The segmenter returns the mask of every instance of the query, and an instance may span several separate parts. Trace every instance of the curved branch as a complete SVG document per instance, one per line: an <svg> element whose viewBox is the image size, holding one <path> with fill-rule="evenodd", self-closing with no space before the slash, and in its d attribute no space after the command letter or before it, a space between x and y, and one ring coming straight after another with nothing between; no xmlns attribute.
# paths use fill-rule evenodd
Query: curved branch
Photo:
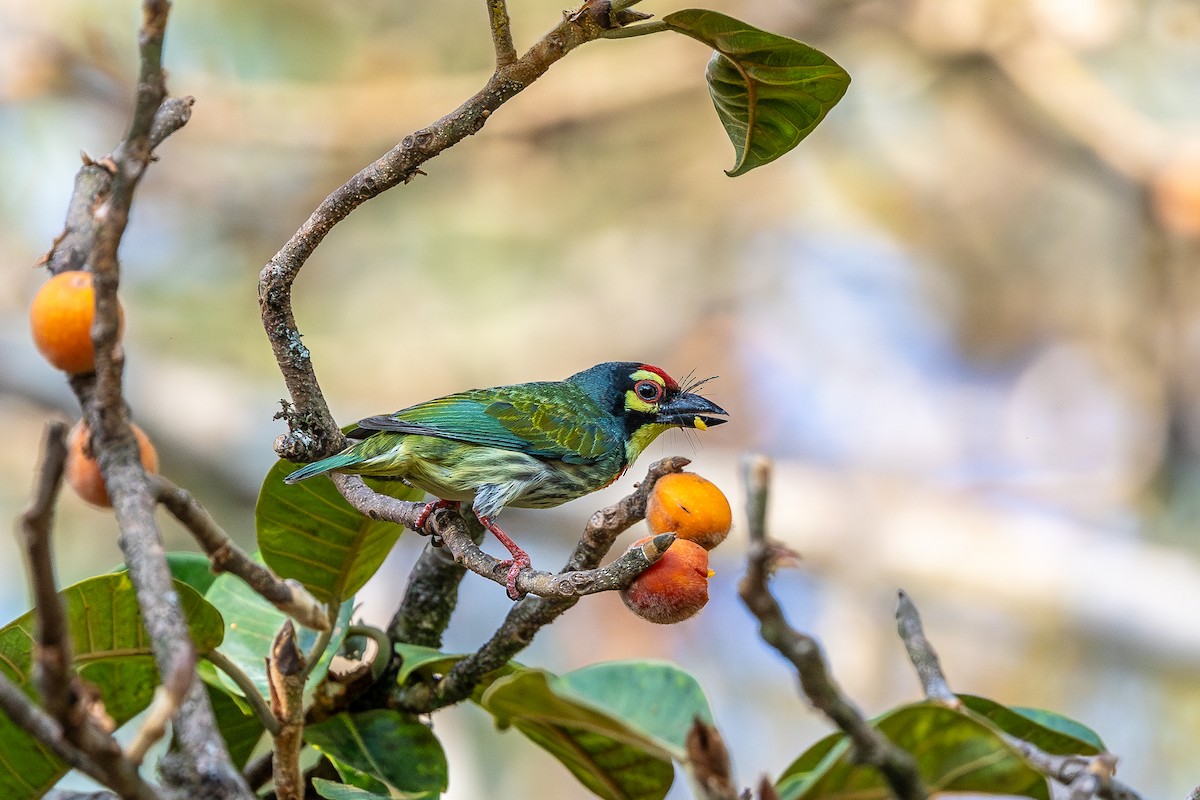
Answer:
<svg viewBox="0 0 1200 800"><path fill-rule="evenodd" d="M606 30L620 24L611 18L609 0L588 0L578 11L568 15L519 58L500 65L486 85L459 107L431 125L406 136L399 144L356 174L324 200L260 273L259 296L263 325L293 403L280 414L290 430L275 441L277 455L292 461L308 461L331 454L343 446L344 438L332 416L318 384L310 353L302 342L291 304L292 285L303 265L333 227L364 202L422 173L421 165L482 128L492 113L544 74L557 61L578 46L601 37ZM504 3L488 0L494 32ZM508 47L503 36L497 42L498 59L503 63Z"/></svg>

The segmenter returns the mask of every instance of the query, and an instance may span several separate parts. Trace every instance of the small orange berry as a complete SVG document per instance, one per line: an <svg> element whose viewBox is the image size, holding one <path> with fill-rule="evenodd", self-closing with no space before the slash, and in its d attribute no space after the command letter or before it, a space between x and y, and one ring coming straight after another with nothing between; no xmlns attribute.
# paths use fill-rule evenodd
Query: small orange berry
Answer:
<svg viewBox="0 0 1200 800"><path fill-rule="evenodd" d="M688 472L666 474L656 482L648 502L646 520L654 533L675 532L679 538L692 541L711 551L728 536L732 519L730 504L720 489L702 476Z"/></svg>
<svg viewBox="0 0 1200 800"><path fill-rule="evenodd" d="M31 329L34 341L39 351L52 365L71 374L89 373L95 370L95 355L91 335L91 328L94 316L94 294L92 273L84 271L67 271L55 275L41 287L33 299L30 310Z"/></svg>
<svg viewBox="0 0 1200 800"><path fill-rule="evenodd" d="M708 601L708 581L710 573L708 566L708 551L695 542L684 539L676 539L664 554L620 593L627 607L637 615L651 622L662 624L676 623L695 615ZM633 545L638 546L650 541L653 537L644 537Z"/></svg>
<svg viewBox="0 0 1200 800"><path fill-rule="evenodd" d="M109 508L111 503L98 463L90 453L90 429L82 419L74 425L68 433L67 444L68 452L65 468L67 482L81 499L95 506ZM156 451L146 434L136 425L130 425L139 446L142 465L147 473L154 474L158 469L158 459Z"/></svg>

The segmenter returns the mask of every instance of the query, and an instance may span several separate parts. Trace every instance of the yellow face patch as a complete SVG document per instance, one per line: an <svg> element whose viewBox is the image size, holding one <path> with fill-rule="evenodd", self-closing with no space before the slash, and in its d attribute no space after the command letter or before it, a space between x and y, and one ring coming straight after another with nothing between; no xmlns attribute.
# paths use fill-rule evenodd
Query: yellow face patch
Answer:
<svg viewBox="0 0 1200 800"><path fill-rule="evenodd" d="M666 393L666 386L662 377L656 373L648 370L637 370L630 375L630 379L635 382L633 388L625 392L625 410L649 414L657 413L659 405Z"/></svg>

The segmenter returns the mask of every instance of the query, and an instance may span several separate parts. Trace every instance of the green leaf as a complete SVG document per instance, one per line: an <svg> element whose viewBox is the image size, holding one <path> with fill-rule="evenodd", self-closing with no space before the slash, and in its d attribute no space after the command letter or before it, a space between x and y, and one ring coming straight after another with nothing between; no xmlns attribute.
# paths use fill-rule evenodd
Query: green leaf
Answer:
<svg viewBox="0 0 1200 800"><path fill-rule="evenodd" d="M304 734L305 741L327 756L337 767L344 780L361 790L388 796L436 797L448 787L448 766L440 744L429 728L413 717L389 710L377 709L360 713L340 713L318 724L306 727ZM370 781L361 784L356 776L366 776Z"/></svg>
<svg viewBox="0 0 1200 800"><path fill-rule="evenodd" d="M226 573L218 576L204 597L220 611L226 622L225 638L218 650L249 676L265 700L270 698L265 660L269 654L272 641L287 617L234 575ZM353 605L352 597L342 604L329 643L317 664L311 671L306 686L306 691L311 691L327 674L329 664L345 637ZM318 638L317 632L303 627L297 627L297 643L302 652L309 653ZM217 670L219 688L239 697L243 696L241 689L225 674ZM211 685L212 672L202 672Z"/></svg>
<svg viewBox="0 0 1200 800"><path fill-rule="evenodd" d="M397 677L397 685L404 685L414 674L426 679L432 679L434 675L446 673L459 661L470 654L450 654L431 648L403 643L395 643L394 652L401 656L402 660ZM526 668L518 663L511 661L481 677L474 694L476 700L489 685L497 678Z"/></svg>
<svg viewBox="0 0 1200 800"><path fill-rule="evenodd" d="M247 709L243 708L241 703L221 689L208 685L207 689L210 702L213 708L217 726L225 742L235 766L239 769L243 769L263 735L264 729L256 716Z"/></svg>
<svg viewBox="0 0 1200 800"><path fill-rule="evenodd" d="M402 532L404 526L370 519L349 505L328 479L318 478L291 485L282 480L299 466L281 459L271 468L262 484L255 514L258 544L266 564L280 576L299 580L321 603L339 603L359 590L378 569ZM378 492L404 500L420 500L424 494L399 481L367 480L368 485Z"/></svg>
<svg viewBox="0 0 1200 800"><path fill-rule="evenodd" d="M173 578L190 586L203 596L217 575L211 571L210 561L208 557L198 553L187 551L167 552L165 556L170 571ZM111 572L118 573L123 573L127 571L126 564L120 564Z"/></svg>
<svg viewBox="0 0 1200 800"><path fill-rule="evenodd" d="M761 30L715 11L688 9L666 15L662 20L669 28L715 48L706 72L709 90L719 117L735 149L736 164L726 173L733 178L772 161L791 150L815 128L846 91L851 80L847 72L821 51L789 38Z"/></svg>
<svg viewBox="0 0 1200 800"><path fill-rule="evenodd" d="M1037 709L1017 707L1007 707L985 698L971 695L958 695L964 704L974 712L988 719L1006 733L1033 744L1048 753L1059 755L1091 755L1106 751L1104 743L1094 731L1078 722L1053 712Z"/></svg>
<svg viewBox="0 0 1200 800"><path fill-rule="evenodd" d="M159 679L148 636L141 622L134 588L127 574L104 574L68 587L60 593L66 605L66 615L75 653L75 665L80 675L98 686L104 698L106 710L119 726L148 706ZM66 766L4 715L0 715L0 796L17 800L42 796L67 770ZM32 684L34 612L29 612L0 629L0 670L33 698L36 690ZM219 645L224 627L219 613L189 586L176 581L174 586L198 651L202 652Z"/></svg>
<svg viewBox="0 0 1200 800"><path fill-rule="evenodd" d="M511 725L563 763L587 788L602 798L659 800L667 794L673 779L672 759L683 760L686 733L695 717L712 721L707 702L693 677L669 664L633 661L598 664L558 677L539 670L525 670L497 679L481 698L480 704L493 715L500 727Z"/></svg>
<svg viewBox="0 0 1200 800"><path fill-rule="evenodd" d="M350 785L320 778L314 778L312 782L315 790L320 796L329 800L396 800L392 796L386 793L378 793L369 791Z"/></svg>
<svg viewBox="0 0 1200 800"><path fill-rule="evenodd" d="M968 710L952 709L938 703L924 702L895 709L873 720L873 724L899 747L913 754L921 774L931 794L946 792L974 792L1011 795L1048 800L1048 788L1044 777L1027 764L1018 752L1009 747L991 723ZM888 796L889 789L878 771L855 762L848 737L838 733L831 748L828 737L813 747L826 750L820 761L814 768L809 754L802 755L777 781L776 788L782 800L847 797Z"/></svg>

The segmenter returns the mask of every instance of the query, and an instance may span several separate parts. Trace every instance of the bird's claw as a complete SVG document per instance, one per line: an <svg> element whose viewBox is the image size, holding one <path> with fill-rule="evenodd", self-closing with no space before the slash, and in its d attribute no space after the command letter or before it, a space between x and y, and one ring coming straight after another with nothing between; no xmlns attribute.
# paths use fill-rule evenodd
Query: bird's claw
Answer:
<svg viewBox="0 0 1200 800"><path fill-rule="evenodd" d="M507 594L511 600L516 601L523 599L527 593L518 589L516 583L521 571L532 566L528 556L522 552L518 557L499 562L499 566L508 567L505 583Z"/></svg>
<svg viewBox="0 0 1200 800"><path fill-rule="evenodd" d="M414 529L419 533L426 534L425 525L433 512L440 509L447 508L457 508L460 502L441 499L426 504L424 508L418 516L414 524Z"/></svg>

